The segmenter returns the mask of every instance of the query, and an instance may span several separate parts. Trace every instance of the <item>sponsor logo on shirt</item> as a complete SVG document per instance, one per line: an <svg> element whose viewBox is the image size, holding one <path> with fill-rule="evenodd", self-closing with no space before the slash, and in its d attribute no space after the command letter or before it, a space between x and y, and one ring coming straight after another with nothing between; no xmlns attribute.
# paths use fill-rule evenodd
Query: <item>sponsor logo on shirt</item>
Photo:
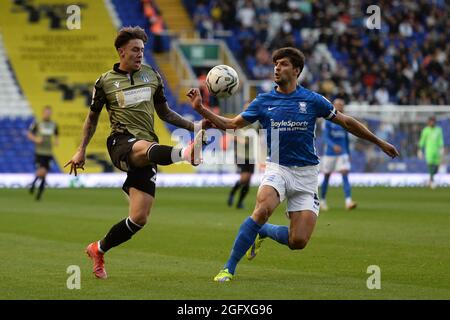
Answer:
<svg viewBox="0 0 450 320"><path fill-rule="evenodd" d="M119 106L123 108L130 105L139 103L145 101L150 101L151 99L151 88L149 87L143 87L145 88L131 89L133 90L121 91L116 93L116 98L119 105Z"/></svg>
<svg viewBox="0 0 450 320"><path fill-rule="evenodd" d="M293 121L289 120L285 121L285 120L280 121L276 121L273 119L271 119L271 128L273 129L277 129L281 131L306 131L308 126L308 121Z"/></svg>

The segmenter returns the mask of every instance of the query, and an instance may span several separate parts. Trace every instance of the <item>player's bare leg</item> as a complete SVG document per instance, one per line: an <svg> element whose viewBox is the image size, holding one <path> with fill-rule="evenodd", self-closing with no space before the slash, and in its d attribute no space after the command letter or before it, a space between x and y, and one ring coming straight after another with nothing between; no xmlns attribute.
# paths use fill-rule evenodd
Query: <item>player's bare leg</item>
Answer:
<svg viewBox="0 0 450 320"><path fill-rule="evenodd" d="M317 219L317 215L313 211L307 210L299 211L289 212L290 219L289 238L289 248L294 249L292 250L298 249L296 250L304 249L309 241L314 229Z"/></svg>

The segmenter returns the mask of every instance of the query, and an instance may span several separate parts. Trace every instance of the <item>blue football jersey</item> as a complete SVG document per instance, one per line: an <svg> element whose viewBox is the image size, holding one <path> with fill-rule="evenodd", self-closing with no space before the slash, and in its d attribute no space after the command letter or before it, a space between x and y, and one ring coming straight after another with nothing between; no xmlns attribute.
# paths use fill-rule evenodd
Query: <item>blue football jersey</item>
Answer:
<svg viewBox="0 0 450 320"><path fill-rule="evenodd" d="M319 163L319 159L316 152L315 143L315 137L316 119L321 117L330 120L336 115L336 111L330 102L321 95L298 85L296 90L289 94L285 94L277 92L275 87L271 92L260 94L252 101L248 107L241 115L246 121L252 123L258 120L267 133L268 160L286 166L302 166L315 165Z"/></svg>
<svg viewBox="0 0 450 320"><path fill-rule="evenodd" d="M325 154L328 156L334 156L346 154L349 154L349 141L348 132L343 128L339 125L329 121L325 122L323 134L325 145ZM333 148L334 145L338 145L341 149L342 152L336 153Z"/></svg>

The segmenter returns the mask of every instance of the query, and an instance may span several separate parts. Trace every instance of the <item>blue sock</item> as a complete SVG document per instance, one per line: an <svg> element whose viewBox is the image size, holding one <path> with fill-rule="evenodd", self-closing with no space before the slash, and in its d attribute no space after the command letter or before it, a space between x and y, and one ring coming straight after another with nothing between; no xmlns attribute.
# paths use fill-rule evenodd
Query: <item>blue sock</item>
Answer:
<svg viewBox="0 0 450 320"><path fill-rule="evenodd" d="M321 197L324 201L325 200L328 187L329 180L330 176L328 175L324 175L324 177L321 188Z"/></svg>
<svg viewBox="0 0 450 320"><path fill-rule="evenodd" d="M259 231L258 234L259 232L260 237L265 238L263 237L268 237L276 241L281 244L286 245L288 245L289 235L289 230L287 226L273 225L274 224L265 223Z"/></svg>
<svg viewBox="0 0 450 320"><path fill-rule="evenodd" d="M235 240L229 259L223 268L228 270L231 274L234 274L237 264L245 254L247 250L251 247L255 240L259 230L262 226L257 223L249 216L241 225Z"/></svg>
<svg viewBox="0 0 450 320"><path fill-rule="evenodd" d="M351 187L349 182L348 175L346 174L344 175L343 173L342 178L343 182L343 186L345 197L346 199L351 198Z"/></svg>

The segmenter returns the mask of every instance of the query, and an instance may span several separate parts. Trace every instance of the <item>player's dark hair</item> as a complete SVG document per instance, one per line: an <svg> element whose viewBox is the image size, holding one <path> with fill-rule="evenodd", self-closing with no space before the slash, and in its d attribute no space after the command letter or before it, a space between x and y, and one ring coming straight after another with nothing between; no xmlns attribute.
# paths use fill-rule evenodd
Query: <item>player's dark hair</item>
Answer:
<svg viewBox="0 0 450 320"><path fill-rule="evenodd" d="M119 30L119 31L114 43L116 50L122 47L127 44L130 40L136 39L140 39L141 40L145 43L147 42L148 38L145 32L141 27L137 26L133 27L125 27Z"/></svg>
<svg viewBox="0 0 450 320"><path fill-rule="evenodd" d="M288 58L291 63L294 67L295 68L299 68L300 70L299 76L303 69L304 68L305 58L304 54L299 50L295 48L291 47L286 47L275 50L272 55L272 60L274 64L277 60L284 58Z"/></svg>

